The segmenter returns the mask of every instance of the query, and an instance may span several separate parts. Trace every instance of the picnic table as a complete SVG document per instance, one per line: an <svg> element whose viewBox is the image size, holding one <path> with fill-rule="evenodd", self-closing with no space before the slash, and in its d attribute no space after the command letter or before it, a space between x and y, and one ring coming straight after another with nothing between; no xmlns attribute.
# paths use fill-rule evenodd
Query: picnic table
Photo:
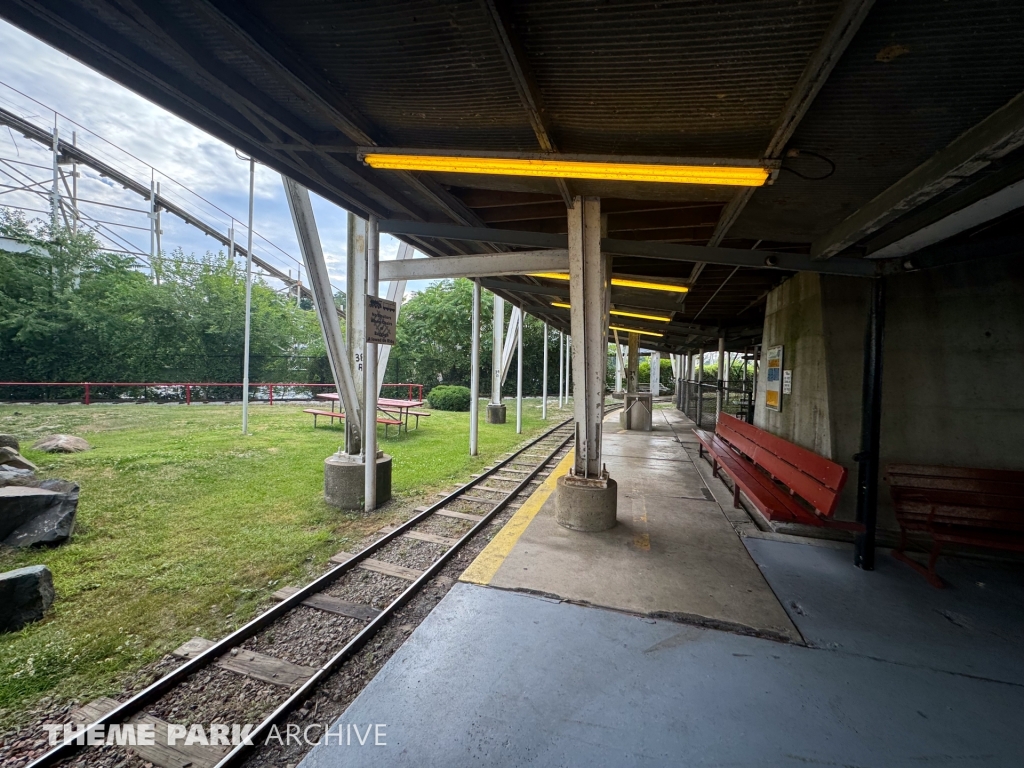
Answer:
<svg viewBox="0 0 1024 768"><path fill-rule="evenodd" d="M415 429L418 429L418 421L420 416L429 416L429 412L414 410L423 406L424 401L420 399L379 398L377 403L379 411L396 416L404 425L407 433L410 416L415 419ZM331 403L331 411L334 412L334 404L339 402L339 395L335 393L322 393L315 395L315 399Z"/></svg>

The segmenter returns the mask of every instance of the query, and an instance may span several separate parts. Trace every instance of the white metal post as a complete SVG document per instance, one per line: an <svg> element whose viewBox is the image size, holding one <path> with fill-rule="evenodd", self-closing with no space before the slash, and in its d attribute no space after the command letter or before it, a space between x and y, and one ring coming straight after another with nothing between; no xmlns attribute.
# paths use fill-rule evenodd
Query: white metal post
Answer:
<svg viewBox="0 0 1024 768"><path fill-rule="evenodd" d="M517 331L517 387L516 410L516 433L521 435L522 429L523 384L523 330L525 323L525 317L521 316Z"/></svg>
<svg viewBox="0 0 1024 768"><path fill-rule="evenodd" d="M244 347L243 374L242 434L247 434L248 422L249 386L251 314L252 260L253 236L255 160L250 157L250 174L246 272L245 295Z"/></svg>
<svg viewBox="0 0 1024 768"><path fill-rule="evenodd" d="M158 262L160 262L162 267L162 222L161 209L158 204L155 211L156 217L156 255ZM157 198L159 201L161 186L161 182L156 182L156 190Z"/></svg>
<svg viewBox="0 0 1024 768"><path fill-rule="evenodd" d="M366 374L363 443L365 458L364 491L364 508L368 513L376 508L377 430L376 420L378 391L375 385L377 378L377 344L366 342L364 358ZM367 295L376 297L379 290L379 228L376 216L371 215L367 223L366 250L366 287Z"/></svg>
<svg viewBox="0 0 1024 768"><path fill-rule="evenodd" d="M51 218L51 229L54 234L58 226L58 218L60 210L59 167L58 161L59 139L58 129L56 123L53 129L52 146L52 163Z"/></svg>
<svg viewBox="0 0 1024 768"><path fill-rule="evenodd" d="M157 250L157 230L156 197L156 183L151 173L151 179L149 201L149 211L148 215L150 222L150 262L155 284L159 285L160 279Z"/></svg>
<svg viewBox="0 0 1024 768"><path fill-rule="evenodd" d="M545 321L543 325L543 357L542 390L542 420L547 420L548 366L548 348L549 344L548 333L548 325Z"/></svg>
<svg viewBox="0 0 1024 768"><path fill-rule="evenodd" d="M78 196L78 181L79 173L77 169L77 162L72 162L72 200L73 222L72 226L74 234L77 234L79 221ZM77 147L77 131L72 131L72 145Z"/></svg>
<svg viewBox="0 0 1024 768"><path fill-rule="evenodd" d="M565 383L565 394L564 398L567 407L570 394L571 381L575 380L572 374L571 364L572 356L572 335L567 336L566 349Z"/></svg>
<svg viewBox="0 0 1024 768"><path fill-rule="evenodd" d="M476 456L478 452L478 432L480 381L480 362L481 288L479 282L473 281L472 315L471 368L470 436L470 456Z"/></svg>
<svg viewBox="0 0 1024 768"><path fill-rule="evenodd" d="M502 403L502 354L504 343L504 299L494 294L492 325L492 353L491 404L498 405Z"/></svg>
<svg viewBox="0 0 1024 768"><path fill-rule="evenodd" d="M660 368L661 356L659 352L652 352L649 357L650 375L649 373L650 389L652 398L657 398L660 394Z"/></svg>
<svg viewBox="0 0 1024 768"><path fill-rule="evenodd" d="M622 392L623 374L621 347L617 342L615 345L615 392Z"/></svg>
<svg viewBox="0 0 1024 768"><path fill-rule="evenodd" d="M565 337L564 332L559 331L559 363L558 386L558 405L559 409L563 409L563 395L564 389L563 385L564 373L564 359Z"/></svg>
<svg viewBox="0 0 1024 768"><path fill-rule="evenodd" d="M365 406L366 379L364 362L365 342L365 319L367 222L349 212L347 220L346 338L350 363L356 390L356 398L362 410ZM346 418L345 453L353 456L362 454L361 434L365 425Z"/></svg>

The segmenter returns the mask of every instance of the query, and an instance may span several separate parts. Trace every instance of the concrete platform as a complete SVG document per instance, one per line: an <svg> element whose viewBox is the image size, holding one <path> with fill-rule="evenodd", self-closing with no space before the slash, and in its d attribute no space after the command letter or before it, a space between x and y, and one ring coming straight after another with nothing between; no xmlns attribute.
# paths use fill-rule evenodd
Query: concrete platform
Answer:
<svg viewBox="0 0 1024 768"><path fill-rule="evenodd" d="M850 546L824 547L751 538L743 540L774 591L809 645L816 647L922 667L1024 685L1024 569L950 558L941 561L941 572L950 585L947 589L935 589L912 569L890 557L889 550L879 550L873 573L852 567L853 552Z"/></svg>
<svg viewBox="0 0 1024 768"><path fill-rule="evenodd" d="M556 523L551 483L546 483L465 573L462 580L478 584L551 596L559 599L650 616L671 617L711 626L799 642L799 635L676 436L687 432L688 420L677 411L657 409L653 432L643 433L621 430L614 414L605 422L604 457L610 474L618 483L618 526L606 532L588 533L566 530ZM566 473L571 458L550 477Z"/></svg>
<svg viewBox="0 0 1024 768"><path fill-rule="evenodd" d="M758 766L1018 766L1024 762L1024 741L1019 738L1020 711L1024 708L1024 687L864 656L830 651L566 604L517 593L458 583L347 710L339 722L360 725L386 723L386 746L317 746L301 764L302 768L457 768L463 766Z"/></svg>

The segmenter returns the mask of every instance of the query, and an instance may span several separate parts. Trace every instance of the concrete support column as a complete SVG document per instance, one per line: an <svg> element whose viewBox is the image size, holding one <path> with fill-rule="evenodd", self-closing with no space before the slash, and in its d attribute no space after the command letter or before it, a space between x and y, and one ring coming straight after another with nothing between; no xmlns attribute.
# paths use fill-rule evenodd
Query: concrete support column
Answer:
<svg viewBox="0 0 1024 768"><path fill-rule="evenodd" d="M478 430L480 383L480 349L481 303L481 288L478 282L474 281L473 286L472 313L471 368L470 436L470 456L476 456L478 452Z"/></svg>
<svg viewBox="0 0 1024 768"><path fill-rule="evenodd" d="M365 387L366 381L364 360L365 340L366 253L367 245L367 222L350 212L347 219L346 327L346 346L356 390L356 396L360 404L365 403ZM345 421L345 453L350 456L362 455L361 433L362 425L347 414Z"/></svg>
<svg viewBox="0 0 1024 768"><path fill-rule="evenodd" d="M568 229L572 342L576 350L573 381L575 429L575 449L574 464L569 474L558 479L556 519L560 525L574 530L591 531L607 530L616 524L617 487L604 468L601 452L608 323L610 300L611 257L601 253L600 199L576 197L568 211Z"/></svg>
<svg viewBox="0 0 1024 768"><path fill-rule="evenodd" d="M650 389L652 398L657 398L660 394L660 370L661 354L658 352L652 352L649 359L650 369Z"/></svg>
<svg viewBox="0 0 1024 768"><path fill-rule="evenodd" d="M492 358L491 397L487 409L487 422L494 424L504 424L506 420L506 409L502 401L502 354L504 343L504 300L495 294L493 304L492 333Z"/></svg>
<svg viewBox="0 0 1024 768"><path fill-rule="evenodd" d="M615 393L622 393L623 381L623 369L622 360L621 345L615 343Z"/></svg>

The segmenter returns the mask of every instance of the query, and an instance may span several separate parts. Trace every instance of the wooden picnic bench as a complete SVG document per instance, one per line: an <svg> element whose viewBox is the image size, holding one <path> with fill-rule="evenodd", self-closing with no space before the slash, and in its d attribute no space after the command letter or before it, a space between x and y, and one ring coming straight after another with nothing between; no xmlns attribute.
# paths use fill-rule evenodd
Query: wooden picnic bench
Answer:
<svg viewBox="0 0 1024 768"><path fill-rule="evenodd" d="M702 458L706 450L712 460L714 477L724 471L733 481L733 504L738 508L741 489L757 510L768 520L790 522L848 530L862 530L859 524L832 520L841 493L847 479L847 469L837 463L727 414L721 413L714 432L698 429L692 430L700 442L699 453Z"/></svg>
<svg viewBox="0 0 1024 768"><path fill-rule="evenodd" d="M936 563L944 544L954 543L999 550L1024 551L1024 471L983 469L901 464L887 466L884 478L889 485L901 534L899 546L891 552L895 558L909 565L926 577L933 586L941 588L945 584L936 572ZM906 556L907 535L910 531L925 532L932 538L932 544L927 567Z"/></svg>
<svg viewBox="0 0 1024 768"><path fill-rule="evenodd" d="M405 424L406 432L408 432L408 416L412 416L415 417L415 424L414 429L418 429L418 421L420 416L429 417L432 413L424 411L416 411L408 409L404 410L392 410L388 408L379 408L383 412L401 418L404 414L406 419Z"/></svg>
<svg viewBox="0 0 1024 768"><path fill-rule="evenodd" d="M333 420L334 418L344 420L345 416L344 412L338 412L319 409L303 409L303 412L314 415L314 430L316 427L317 416L327 417ZM376 420L378 424L384 424L386 429L385 435L388 436L388 431L390 426L397 425L400 430L402 422L397 419L379 416Z"/></svg>

